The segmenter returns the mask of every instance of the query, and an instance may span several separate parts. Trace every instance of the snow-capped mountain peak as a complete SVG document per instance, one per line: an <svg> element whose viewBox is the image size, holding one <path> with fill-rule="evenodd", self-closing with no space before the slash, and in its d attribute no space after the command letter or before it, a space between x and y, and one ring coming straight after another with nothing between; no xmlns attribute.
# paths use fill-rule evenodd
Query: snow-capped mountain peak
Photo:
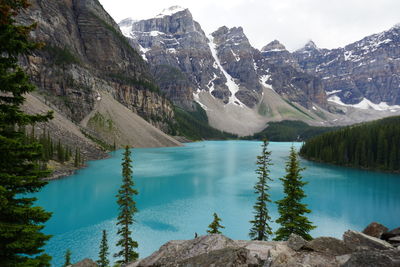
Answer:
<svg viewBox="0 0 400 267"><path fill-rule="evenodd" d="M186 10L188 9L180 6L175 5L165 9L159 14L156 16L159 17L170 16L179 12L181 12Z"/></svg>

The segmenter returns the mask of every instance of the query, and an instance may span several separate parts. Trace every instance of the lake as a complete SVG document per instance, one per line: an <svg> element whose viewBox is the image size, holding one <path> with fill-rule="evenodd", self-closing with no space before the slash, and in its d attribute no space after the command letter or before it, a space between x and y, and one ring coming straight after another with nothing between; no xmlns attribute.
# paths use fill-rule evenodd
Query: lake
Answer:
<svg viewBox="0 0 400 267"><path fill-rule="evenodd" d="M186 147L132 149L133 175L139 194L136 199L139 211L135 217L136 222L133 226L133 239L139 242L138 252L141 258L149 255L167 241L177 239L192 239L196 231L200 235L204 235L215 211L222 219L223 234L233 239L247 239L255 200L253 186L257 180L255 161L261 150L261 142L251 141L206 141L186 144ZM111 255L116 252L116 218L117 214L116 195L121 182L121 170L122 150L111 153L111 158L97 161L88 162L88 167L67 178L50 182L37 196L39 205L54 213L46 225L45 232L54 235L46 246L46 252L52 256L54 266L62 266L65 250L71 249L73 263L87 257L97 260L102 229L107 230ZM308 218L318 227L310 233L314 236L332 236L340 238L345 230L351 229L360 231L372 221L377 221L391 228L400 227L400 175L366 171L339 167L302 160L301 165L307 169L302 172L305 181L309 182L304 188L308 196L304 201L312 211ZM271 142L268 149L272 151L271 177L275 180L270 183L272 201L282 199L282 185L278 178L284 175L284 169L290 147L293 143L283 143ZM276 206L272 204L270 208L271 217L275 220L278 216ZM295 148L300 148L301 143L294 143ZM272 223L273 229L277 229L277 225Z"/></svg>

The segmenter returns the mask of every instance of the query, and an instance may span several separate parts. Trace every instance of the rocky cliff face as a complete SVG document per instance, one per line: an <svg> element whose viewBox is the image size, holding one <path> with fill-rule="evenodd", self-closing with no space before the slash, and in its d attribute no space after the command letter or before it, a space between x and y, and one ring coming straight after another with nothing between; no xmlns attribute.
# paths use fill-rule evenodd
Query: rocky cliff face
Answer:
<svg viewBox="0 0 400 267"><path fill-rule="evenodd" d="M396 105L400 104L400 24L387 31L369 36L361 40L341 48L330 50L317 48L314 43L309 43L303 48L292 54L298 61L301 67L309 73L320 77L325 88L328 92L332 101L340 101L346 104L358 104L360 102L375 108L385 108L386 105ZM377 107L373 105L382 103Z"/></svg>
<svg viewBox="0 0 400 267"><path fill-rule="evenodd" d="M259 78L256 71L254 57L255 49L250 44L241 27L234 27L230 29L224 26L211 34L213 43L215 47L221 66L231 77L235 79L239 89L235 95L242 103L251 108L255 106L259 102L262 91L262 87L259 81Z"/></svg>
<svg viewBox="0 0 400 267"><path fill-rule="evenodd" d="M193 94L199 90L211 91L215 97L225 100L229 97L229 92L226 87L224 78L221 72L215 64L216 64L209 48L208 39L198 23L194 21L191 14L188 9L177 7L172 7L165 10L155 18L140 21L124 20L120 24L123 33L129 38L131 38L133 43L137 43L139 50L145 60L149 62L163 92L177 104L189 110L193 110Z"/></svg>
<svg viewBox="0 0 400 267"><path fill-rule="evenodd" d="M22 60L33 80L46 100L54 104L73 121L80 122L93 108L101 90L111 93L117 100L155 125L163 129L168 126L165 122L173 119L173 112L171 104L164 97L160 96L147 64L122 35L117 25L102 7L97 0L64 0L60 1L40 0L32 0L32 5L25 14L20 17L20 21L24 23L37 22L38 26L32 35L34 39L45 43L45 48Z"/></svg>
<svg viewBox="0 0 400 267"><path fill-rule="evenodd" d="M270 85L277 93L283 96L290 101L298 103L308 109L313 109L313 103L317 103L320 107L327 108L326 95L321 80L313 75L307 73L301 69L297 61L293 56L280 42L276 40L263 47L261 51L256 58L257 70L263 82Z"/></svg>

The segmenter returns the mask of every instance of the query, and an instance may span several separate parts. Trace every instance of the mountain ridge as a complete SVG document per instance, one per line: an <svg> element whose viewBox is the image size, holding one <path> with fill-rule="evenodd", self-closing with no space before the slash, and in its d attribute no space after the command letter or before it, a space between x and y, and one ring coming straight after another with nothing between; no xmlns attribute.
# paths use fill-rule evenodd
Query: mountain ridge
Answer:
<svg viewBox="0 0 400 267"><path fill-rule="evenodd" d="M368 96L361 98L353 97L349 103L349 94L356 95L356 90L351 87L338 91L343 84L335 80L331 80L320 74L315 70L317 66L324 64L324 55L328 54L327 60L331 60L332 54L331 50L318 48L315 43L311 40L302 48L291 53L277 39L259 50L251 46L241 26L230 28L222 26L208 36L208 43L210 48L207 52L204 41L207 37L201 29L202 40L197 40L202 46L202 57L194 58L186 51L177 47L173 50L172 61L183 58L197 61L201 58L209 58L201 68L199 73L209 73L198 80L199 68L188 69L174 63L174 67L181 71L185 75L197 77L191 80L192 85L188 91L182 88L188 101L193 100L199 103L206 111L212 126L225 131L235 131L234 127L241 127L240 123L234 123L230 126L219 123L225 117L227 121L238 121L239 117L233 111L227 112L222 111L218 114L216 106L208 102L220 102L219 106L226 107L233 104L237 106L229 109L236 109L240 106L244 107L244 113L254 113L246 119L260 122L265 128L267 121L273 121L280 116L284 119L299 119L297 115L294 117L283 115L268 118L264 116L258 117L257 111L267 102L267 106L271 105L270 100L263 97L265 88L273 89L285 101L291 103L291 113L297 113L300 105L306 110L301 111L308 114L306 119L301 119L309 124L336 125L345 125L370 119L374 119L400 112L399 108L392 102L377 102L375 98ZM154 26L153 30L162 33L166 27L157 28L159 17L155 17L140 21L132 22L130 26L135 34L125 34L134 42L138 42L145 46L141 50L146 55L153 56L150 65L158 64L162 57L152 52L159 47L150 41L157 38L144 29L137 26L145 21ZM194 21L190 11L185 8L180 8L178 12L171 12L161 17L165 20L180 21L181 25L200 25ZM386 100L397 94L394 89L386 95ZM242 126L246 128L250 125L245 121ZM185 20L178 19L185 13ZM367 69L363 76L368 75L370 70ZM254 132L261 127L253 127ZM171 49L165 46L166 53ZM147 35L146 42L142 36ZM319 61L313 62L315 56ZM180 105L179 100L174 104ZM181 41L185 37L180 35ZM213 106L213 110L206 105ZM240 134L237 130L233 133ZM210 52L212 57L210 62ZM207 93L211 95L206 97Z"/></svg>

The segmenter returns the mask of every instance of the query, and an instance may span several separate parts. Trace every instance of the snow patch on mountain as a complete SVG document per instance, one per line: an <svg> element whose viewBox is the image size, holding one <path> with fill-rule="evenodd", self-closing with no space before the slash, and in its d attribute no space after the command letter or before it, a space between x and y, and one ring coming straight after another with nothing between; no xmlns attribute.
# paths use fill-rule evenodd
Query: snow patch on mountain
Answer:
<svg viewBox="0 0 400 267"><path fill-rule="evenodd" d="M157 18L166 16L170 16L182 11L186 11L184 10L188 9L180 6L171 6L171 7L164 9L161 13L156 16Z"/></svg>
<svg viewBox="0 0 400 267"><path fill-rule="evenodd" d="M213 57L217 65L227 80L226 85L231 93L231 95L229 98L229 103L231 104L235 104L244 107L246 106L234 95L239 91L239 87L235 82L231 75L229 75L223 67L217 55L217 52L216 45L213 40L214 38L211 36L209 36L209 44L208 42Z"/></svg>
<svg viewBox="0 0 400 267"><path fill-rule="evenodd" d="M365 98L363 98L363 100L356 104L347 104L343 103L339 97L335 95L328 98L328 101L335 103L339 105L352 107L365 110L370 109L372 109L378 111L389 111L394 112L400 109L400 105L395 105L389 106L386 102L382 102L378 104L376 104Z"/></svg>

